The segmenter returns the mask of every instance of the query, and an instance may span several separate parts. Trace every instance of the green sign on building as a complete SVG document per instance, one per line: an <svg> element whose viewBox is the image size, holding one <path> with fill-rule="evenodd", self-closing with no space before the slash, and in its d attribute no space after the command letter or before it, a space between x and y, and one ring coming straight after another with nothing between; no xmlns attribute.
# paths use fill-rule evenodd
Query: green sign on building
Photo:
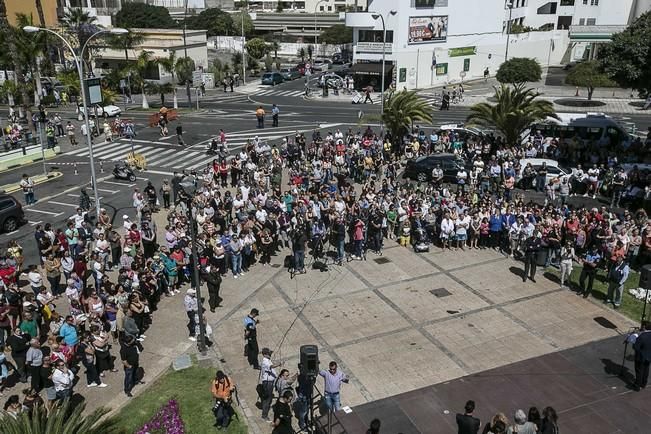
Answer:
<svg viewBox="0 0 651 434"><path fill-rule="evenodd" d="M468 46L470 47L466 47L452 48L448 50L448 56L451 57L459 57L464 56L475 55L476 53L476 46Z"/></svg>
<svg viewBox="0 0 651 434"><path fill-rule="evenodd" d="M448 72L448 64L446 63L439 63L441 64L437 64L435 68L437 77L439 75L446 75Z"/></svg>
<svg viewBox="0 0 651 434"><path fill-rule="evenodd" d="M463 70L464 72L468 72L470 69L470 59L466 58L465 60L464 58Z"/></svg>
<svg viewBox="0 0 651 434"><path fill-rule="evenodd" d="M399 80L397 80L401 83L406 81L406 72L407 74L406 68L400 68L399 71Z"/></svg>

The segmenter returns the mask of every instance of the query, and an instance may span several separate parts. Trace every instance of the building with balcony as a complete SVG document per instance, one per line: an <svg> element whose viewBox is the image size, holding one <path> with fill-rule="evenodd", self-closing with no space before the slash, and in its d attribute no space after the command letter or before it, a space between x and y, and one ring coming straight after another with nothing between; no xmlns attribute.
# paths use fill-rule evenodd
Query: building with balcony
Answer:
<svg viewBox="0 0 651 434"><path fill-rule="evenodd" d="M299 11L304 10L313 13L318 6L318 12L328 13L332 13L350 11L360 11L365 10L367 4L367 0L330 0L326 1L314 0L249 0L249 8L265 11L277 11L279 4L284 11Z"/></svg>
<svg viewBox="0 0 651 434"><path fill-rule="evenodd" d="M382 52L386 54L386 87L393 79L399 89L427 88L483 76L484 69L488 68L490 75L494 74L506 57L506 48L508 43L508 57L535 57L543 66L556 65L595 54L595 43L607 41L613 33L620 31L637 16L649 10L651 0L469 0L369 0L368 12L346 13L346 25L354 28L354 67L357 84L380 86ZM380 14L385 19L387 44L383 44L383 29ZM537 31L522 31L530 27Z"/></svg>
<svg viewBox="0 0 651 434"><path fill-rule="evenodd" d="M7 17L10 24L14 26L16 25L16 14L23 14L27 16L32 16L35 25L40 25L38 13L36 7L36 2L23 0L5 0L7 11ZM52 27L57 25L58 21L59 0L41 0L46 27Z"/></svg>

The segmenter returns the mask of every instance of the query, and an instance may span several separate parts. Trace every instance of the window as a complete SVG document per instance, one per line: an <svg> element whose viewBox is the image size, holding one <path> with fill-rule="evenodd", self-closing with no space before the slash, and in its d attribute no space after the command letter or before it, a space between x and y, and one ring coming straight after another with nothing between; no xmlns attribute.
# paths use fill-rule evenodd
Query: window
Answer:
<svg viewBox="0 0 651 434"><path fill-rule="evenodd" d="M596 25L596 19L594 18L587 18L586 21L586 25L590 25L591 26Z"/></svg>
<svg viewBox="0 0 651 434"><path fill-rule="evenodd" d="M560 6L574 6L575 0L561 0L560 2Z"/></svg>
<svg viewBox="0 0 651 434"><path fill-rule="evenodd" d="M592 5L590 6L598 6L599 2L599 0L591 0L590 4Z"/></svg>
<svg viewBox="0 0 651 434"><path fill-rule="evenodd" d="M321 12L324 12L325 11L325 7L324 6L320 6L319 8Z"/></svg>
<svg viewBox="0 0 651 434"><path fill-rule="evenodd" d="M434 7L435 3L435 0L413 0L413 7L418 8L430 8Z"/></svg>
<svg viewBox="0 0 651 434"><path fill-rule="evenodd" d="M331 12L332 10L332 6L328 6L328 11Z"/></svg>
<svg viewBox="0 0 651 434"><path fill-rule="evenodd" d="M3 210L8 209L14 206L14 203L12 199L2 199L4 200L0 200L0 210Z"/></svg>
<svg viewBox="0 0 651 434"><path fill-rule="evenodd" d="M579 21L579 25L581 26L585 25L585 18L580 18Z"/></svg>
<svg viewBox="0 0 651 434"><path fill-rule="evenodd" d="M587 5L588 4L588 0L583 0L583 5Z"/></svg>
<svg viewBox="0 0 651 434"><path fill-rule="evenodd" d="M383 31L379 30L380 31L370 30L359 30L358 35L358 42L377 42L381 43L383 40ZM393 43L393 30L387 30L386 35L386 43Z"/></svg>

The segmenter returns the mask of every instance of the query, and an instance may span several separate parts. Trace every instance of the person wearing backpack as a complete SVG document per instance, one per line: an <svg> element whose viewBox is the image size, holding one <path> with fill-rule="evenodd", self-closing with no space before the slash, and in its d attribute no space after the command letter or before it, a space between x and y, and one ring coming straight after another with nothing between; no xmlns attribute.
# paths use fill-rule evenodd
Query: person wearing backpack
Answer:
<svg viewBox="0 0 651 434"><path fill-rule="evenodd" d="M227 428L230 423L231 418L234 413L232 406L232 394L235 393L236 387L235 383L222 371L218 370L215 377L212 382L211 387L211 391L212 395L215 399L215 403L213 407L213 413L216 419L214 426L221 430L223 428Z"/></svg>

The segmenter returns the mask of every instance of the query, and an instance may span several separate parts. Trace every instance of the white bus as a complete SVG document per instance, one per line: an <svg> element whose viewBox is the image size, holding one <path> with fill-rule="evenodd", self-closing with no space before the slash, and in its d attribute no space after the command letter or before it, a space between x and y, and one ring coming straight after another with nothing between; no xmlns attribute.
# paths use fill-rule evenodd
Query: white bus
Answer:
<svg viewBox="0 0 651 434"><path fill-rule="evenodd" d="M615 119L602 113L557 113L559 119L549 118L532 126L531 131L534 135L539 130L544 137L553 137L567 140L576 137L583 140L598 142L608 140L612 146L623 145L626 147L630 144L632 139L630 135Z"/></svg>

